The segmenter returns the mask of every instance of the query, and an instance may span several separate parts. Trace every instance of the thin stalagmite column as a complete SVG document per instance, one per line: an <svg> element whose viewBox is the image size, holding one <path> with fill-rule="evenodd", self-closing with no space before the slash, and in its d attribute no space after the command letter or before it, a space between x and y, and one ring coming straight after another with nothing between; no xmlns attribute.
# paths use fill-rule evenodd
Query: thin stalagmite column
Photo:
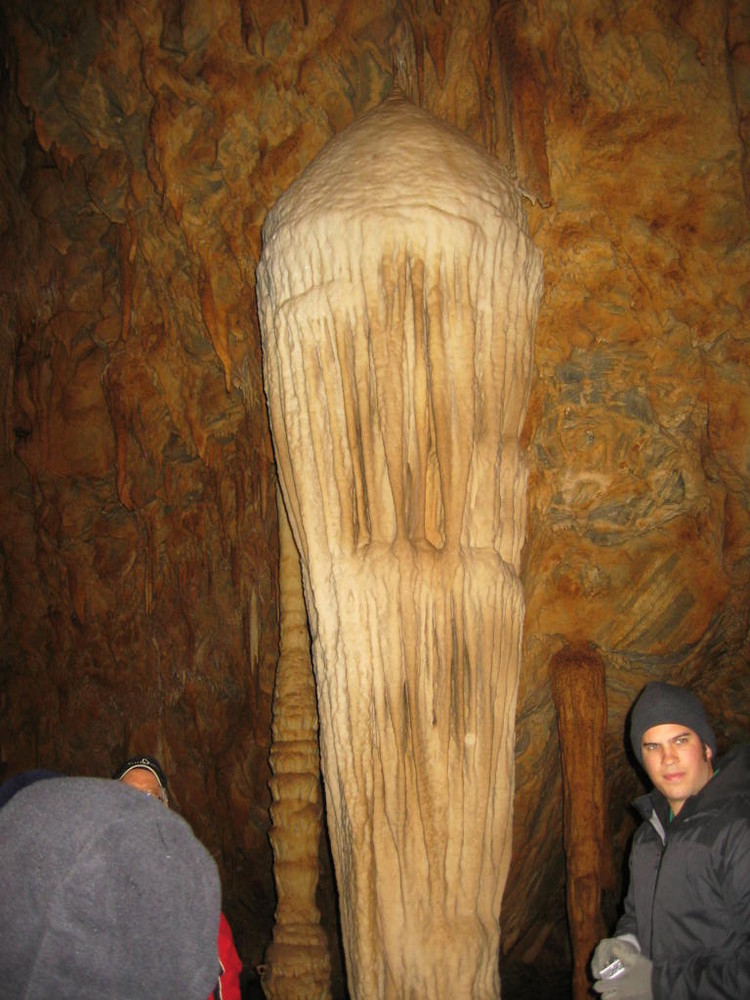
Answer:
<svg viewBox="0 0 750 1000"><path fill-rule="evenodd" d="M451 127L396 95L356 122L328 144L267 217L257 283L264 352L264 375L280 484L301 559L313 643L327 816L338 890L349 991L354 998L485 998L499 995L499 915L511 849L514 725L524 607L518 570L525 529L527 470L518 442L530 388L533 332L542 285L541 256L530 241L520 195L496 160Z"/></svg>
<svg viewBox="0 0 750 1000"><path fill-rule="evenodd" d="M550 679L557 716L563 783L564 845L566 857L567 912L573 953L573 1000L584 1000L590 995L587 966L593 949L605 932L601 911L602 873L604 867L606 811L604 761L607 715L604 664L599 654L589 646L563 647L550 661Z"/></svg>
<svg viewBox="0 0 750 1000"><path fill-rule="evenodd" d="M316 900L319 869L319 846L322 830L322 817L317 706L299 558L279 495L280 577L281 631L280 656L275 679L270 760L272 775L270 786L272 795L270 839L273 851L277 902L273 939L267 951L262 983L265 996L272 1000L326 1000L330 995L330 955Z"/></svg>

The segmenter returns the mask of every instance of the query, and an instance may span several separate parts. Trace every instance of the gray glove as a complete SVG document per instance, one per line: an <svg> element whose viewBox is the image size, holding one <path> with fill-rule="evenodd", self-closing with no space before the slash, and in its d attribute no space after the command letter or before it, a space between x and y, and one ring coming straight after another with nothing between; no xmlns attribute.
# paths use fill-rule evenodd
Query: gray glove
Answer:
<svg viewBox="0 0 750 1000"><path fill-rule="evenodd" d="M614 979L597 979L592 989L606 1000L653 1000L652 985L652 962L635 949L627 942L623 942L615 940L611 947L612 960L619 958L624 966L624 971Z"/></svg>
<svg viewBox="0 0 750 1000"><path fill-rule="evenodd" d="M622 959L622 951L638 954L640 950L629 940L618 937L601 939L593 954L590 964L592 975L597 979L601 978L602 971L617 958ZM617 947L617 953L613 950Z"/></svg>

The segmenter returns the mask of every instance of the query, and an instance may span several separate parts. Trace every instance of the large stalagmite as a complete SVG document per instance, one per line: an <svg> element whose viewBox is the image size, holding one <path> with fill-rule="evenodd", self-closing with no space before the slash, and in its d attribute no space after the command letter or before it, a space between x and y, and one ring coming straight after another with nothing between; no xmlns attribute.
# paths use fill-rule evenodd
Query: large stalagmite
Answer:
<svg viewBox="0 0 750 1000"><path fill-rule="evenodd" d="M526 466L518 444L530 386L533 330L541 291L541 259L530 240L520 196L496 161L458 132L396 95L332 140L268 215L257 281L264 350L264 374L281 488L303 567L318 698L322 763L350 992L354 997L441 998L498 996L499 910L510 856L515 712L524 606L518 567L525 529Z"/></svg>

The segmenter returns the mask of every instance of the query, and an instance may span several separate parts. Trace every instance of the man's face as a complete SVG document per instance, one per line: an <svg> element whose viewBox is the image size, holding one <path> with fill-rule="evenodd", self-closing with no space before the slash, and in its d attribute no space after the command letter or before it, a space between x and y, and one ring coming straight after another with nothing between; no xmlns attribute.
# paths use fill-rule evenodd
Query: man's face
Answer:
<svg viewBox="0 0 750 1000"><path fill-rule="evenodd" d="M159 782L155 776L149 769L138 767L130 770L120 779L121 783L125 784L142 792L158 798L164 802L164 795L163 790Z"/></svg>
<svg viewBox="0 0 750 1000"><path fill-rule="evenodd" d="M665 796L676 816L679 812L686 799L700 791L712 777L711 750L703 745L697 734L685 726L674 724L661 724L647 729L642 738L642 758L644 767L654 786Z"/></svg>

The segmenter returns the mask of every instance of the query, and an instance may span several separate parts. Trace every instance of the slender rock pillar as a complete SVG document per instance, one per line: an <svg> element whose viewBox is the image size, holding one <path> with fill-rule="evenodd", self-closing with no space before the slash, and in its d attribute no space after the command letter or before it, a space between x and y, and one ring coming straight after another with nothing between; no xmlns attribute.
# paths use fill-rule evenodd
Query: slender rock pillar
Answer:
<svg viewBox="0 0 750 1000"><path fill-rule="evenodd" d="M602 876L605 852L606 807L604 761L607 715L604 664L599 654L590 646L564 647L550 661L550 676L557 717L563 780L564 843L567 871L567 911L573 954L573 1000L585 1000L590 995L587 966L592 950L605 931L601 913Z"/></svg>
<svg viewBox="0 0 750 1000"><path fill-rule="evenodd" d="M280 496L278 510L280 543L281 643L274 690L271 753L272 826L270 836L273 852L277 902L273 938L267 952L262 979L263 994L271 1000L326 1000L330 995L330 955L316 900L319 869L319 845L322 832L322 814L316 695L310 652L310 642L302 589L300 562Z"/></svg>
<svg viewBox="0 0 750 1000"><path fill-rule="evenodd" d="M542 285L541 257L530 240L520 195L496 161L460 133L400 97L393 97L330 142L267 216L257 287L264 349L264 376L280 482L302 563L316 677L327 816L338 890L349 991L354 998L486 998L499 995L499 917L511 848L515 713L524 608L518 565L525 532L527 470L518 442L530 388L533 332Z"/></svg>

